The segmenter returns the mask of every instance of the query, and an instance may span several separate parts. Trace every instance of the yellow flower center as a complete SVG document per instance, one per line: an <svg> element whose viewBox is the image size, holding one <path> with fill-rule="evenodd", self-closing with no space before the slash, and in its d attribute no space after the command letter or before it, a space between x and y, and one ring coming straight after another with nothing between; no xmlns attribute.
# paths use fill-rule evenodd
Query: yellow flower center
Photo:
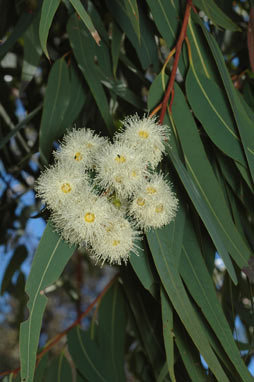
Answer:
<svg viewBox="0 0 254 382"><path fill-rule="evenodd" d="M119 245L120 244L120 240L113 240L112 245L115 246Z"/></svg>
<svg viewBox="0 0 254 382"><path fill-rule="evenodd" d="M77 161L81 161L83 157L81 153L80 152L76 152L76 153L74 157L75 160Z"/></svg>
<svg viewBox="0 0 254 382"><path fill-rule="evenodd" d="M132 177L136 177L137 175L136 171L132 171L131 174Z"/></svg>
<svg viewBox="0 0 254 382"><path fill-rule="evenodd" d="M138 198L137 200L137 204L142 207L143 206L145 205L145 200L141 198Z"/></svg>
<svg viewBox="0 0 254 382"><path fill-rule="evenodd" d="M116 175L115 180L117 183L122 183L122 177L118 176L117 177Z"/></svg>
<svg viewBox="0 0 254 382"><path fill-rule="evenodd" d="M87 223L91 223L94 222L95 218L95 215L93 213L89 212L85 214L84 218Z"/></svg>
<svg viewBox="0 0 254 382"><path fill-rule="evenodd" d="M113 203L116 208L120 208L121 207L121 203L119 199L115 199L114 198Z"/></svg>
<svg viewBox="0 0 254 382"><path fill-rule="evenodd" d="M71 190L72 189L69 183L64 183L63 185L62 183L61 189L63 193L69 193Z"/></svg>
<svg viewBox="0 0 254 382"><path fill-rule="evenodd" d="M87 149L88 148L89 149L93 147L93 144L89 142L86 144Z"/></svg>
<svg viewBox="0 0 254 382"><path fill-rule="evenodd" d="M156 193L157 190L153 187L152 186L148 186L146 190L148 194L152 194Z"/></svg>
<svg viewBox="0 0 254 382"><path fill-rule="evenodd" d="M110 222L106 228L106 232L111 232L113 229L113 224L111 223Z"/></svg>
<svg viewBox="0 0 254 382"><path fill-rule="evenodd" d="M117 163L122 163L126 162L126 158L125 157L121 155L117 155L115 158L115 161L119 162Z"/></svg>
<svg viewBox="0 0 254 382"><path fill-rule="evenodd" d="M156 206L155 211L157 213L161 213L163 210L164 209L163 204L158 204L160 205Z"/></svg>
<svg viewBox="0 0 254 382"><path fill-rule="evenodd" d="M149 135L147 131L141 130L138 132L139 137L142 138L147 139Z"/></svg>

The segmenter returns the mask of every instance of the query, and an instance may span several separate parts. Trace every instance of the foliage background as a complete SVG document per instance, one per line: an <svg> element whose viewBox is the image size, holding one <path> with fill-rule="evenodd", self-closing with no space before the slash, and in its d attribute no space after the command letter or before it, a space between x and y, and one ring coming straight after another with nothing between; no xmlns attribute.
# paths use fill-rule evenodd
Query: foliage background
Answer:
<svg viewBox="0 0 254 382"><path fill-rule="evenodd" d="M253 218L254 138L253 114L254 100L254 4L250 1L192 1L172 0L154 1L118 0L90 1L68 0L13 0L6 2L2 0L0 19L0 50L1 196L1 256L5 265L1 281L2 305L2 333L6 333L7 342L18 343L17 330L21 322L20 339L21 380L19 371L4 372L17 366L10 351L0 359L3 381L125 381L253 381L247 367L253 362ZM43 166L52 162L52 150L69 126L93 128L96 132L111 137L126 114L150 112L155 109L160 118L171 127L171 147L162 164L180 200L180 207L175 221L162 229L147 233L139 257L131 255L128 267L98 269L90 262L87 254L66 246L48 223L35 255L28 280L26 275L47 215L34 198L33 183ZM174 81L174 92L164 118L161 109L169 78ZM180 51L178 42L186 36L180 33L185 19L188 23L187 36ZM173 77L175 45L180 53L177 74ZM46 344L48 340L62 330L61 336ZM39 362L35 368L38 343L40 347ZM186 16L186 10L192 6L190 17ZM8 318L6 308L7 300L10 313ZM79 321L68 327L77 316ZM101 292L98 299L90 303Z"/></svg>

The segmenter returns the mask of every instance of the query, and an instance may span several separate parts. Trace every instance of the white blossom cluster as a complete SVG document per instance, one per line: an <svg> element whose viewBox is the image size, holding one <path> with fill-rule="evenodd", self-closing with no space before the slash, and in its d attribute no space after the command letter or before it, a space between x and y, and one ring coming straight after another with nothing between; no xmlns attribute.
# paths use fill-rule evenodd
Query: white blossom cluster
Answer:
<svg viewBox="0 0 254 382"><path fill-rule="evenodd" d="M55 164L44 171L38 179L35 185L37 196L41 198L51 212L51 218L57 230L66 241L72 245L87 246L91 249L91 255L97 261L120 264L127 261L131 252L135 252L137 248L137 242L141 234L140 230L145 230L162 227L174 218L177 210L178 201L169 184L161 173L156 173L155 169L162 158L169 136L168 127L157 124L155 118L139 117L135 115L124 119L122 131L116 134L112 143L88 129L72 130L64 136L60 149L54 153L55 159Z"/></svg>

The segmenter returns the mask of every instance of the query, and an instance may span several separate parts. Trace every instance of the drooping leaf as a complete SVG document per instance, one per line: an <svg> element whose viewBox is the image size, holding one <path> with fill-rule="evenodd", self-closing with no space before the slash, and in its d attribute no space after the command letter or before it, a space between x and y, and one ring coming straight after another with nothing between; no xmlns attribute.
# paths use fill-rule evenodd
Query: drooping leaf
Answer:
<svg viewBox="0 0 254 382"><path fill-rule="evenodd" d="M177 110L179 129L179 141L173 119L170 120L166 114L164 123L171 127L174 134L171 134L171 149L167 150L169 155L187 192L190 196L201 218L208 229L208 231L218 251L222 257L231 276L235 283L237 283L235 272L229 254L229 250L224 239L222 228L224 229L224 223L220 223L217 215L213 210L215 202L212 203L207 200L207 195L212 194L215 186L216 187L217 181L204 151L197 129L183 96L177 102L178 87L176 87L177 91L175 93L173 108L173 112ZM166 85L167 77L160 74L154 81L149 91L148 104L150 108L159 103ZM204 181L204 187L208 187L209 182L213 182L208 193L202 192L199 188L201 184L195 180L197 176L193 178L193 170L187 172L180 157L181 148L180 147L180 141L185 154L185 161L188 156L188 151L190 157L189 161L195 161L198 173L203 177L208 177ZM191 139L191 125L193 128L194 135ZM202 166L208 167L209 169L200 170ZM244 249L244 255L249 252L247 247L247 253ZM224 213L220 218L225 219ZM212 198L218 197L216 193ZM221 192L217 184L218 192ZM229 242L233 239L229 236ZM220 204L221 200L218 198Z"/></svg>
<svg viewBox="0 0 254 382"><path fill-rule="evenodd" d="M82 375L90 381L107 382L107 367L104 360L104 355L101 351L96 342L91 339L90 333L86 332L82 330L78 327L74 327L68 334L68 348L71 355L73 361L76 367Z"/></svg>
<svg viewBox="0 0 254 382"><path fill-rule="evenodd" d="M204 12L213 22L216 25L232 31L239 31L240 29L221 9L216 3L215 1L211 0L194 0L195 5L200 9L204 11Z"/></svg>
<svg viewBox="0 0 254 382"><path fill-rule="evenodd" d="M111 52L113 64L113 73L115 77L116 75L117 67L120 53L121 47L121 43L123 35L116 23L114 22L112 25L112 37Z"/></svg>
<svg viewBox="0 0 254 382"><path fill-rule="evenodd" d="M20 17L8 39L0 46L0 58L4 58L3 57L13 46L16 42L23 34L31 24L35 16L35 13L33 13L23 12Z"/></svg>
<svg viewBox="0 0 254 382"><path fill-rule="evenodd" d="M139 41L140 41L140 33L139 16L139 12L137 2L136 0L124 0L125 8L128 16L130 20L134 30L137 36Z"/></svg>
<svg viewBox="0 0 254 382"><path fill-rule="evenodd" d="M103 118L107 126L110 127L111 123L111 118L109 112L109 108L108 103L105 92L101 84L101 77L98 72L98 69L95 64L94 60L94 56L96 45L94 41L88 34L84 27L82 22L74 15L68 21L67 29L70 40L78 65L81 70L84 77L88 84L97 104ZM103 44L101 42L101 47L97 49L101 49Z"/></svg>
<svg viewBox="0 0 254 382"><path fill-rule="evenodd" d="M214 331L229 357L241 377L245 381L251 381L252 378L242 360L232 335L231 330L227 322L221 307L217 299L212 280L204 263L191 221L187 219L184 235L184 239L182 251L181 262L179 269L184 281L192 296L196 301L201 310Z"/></svg>
<svg viewBox="0 0 254 382"><path fill-rule="evenodd" d="M213 55L215 60L223 82L225 89L227 93L238 129L239 133L245 152L246 157L249 165L249 169L254 182L254 134L253 123L248 112L247 112L243 101L237 91L234 87L222 54L214 38L211 34L207 32L206 28L202 24L196 16L195 19L200 25Z"/></svg>
<svg viewBox="0 0 254 382"><path fill-rule="evenodd" d="M53 359L51 363L47 368L46 379L47 382L68 382L72 381L72 372L71 367L69 363L64 355L63 351L61 354Z"/></svg>
<svg viewBox="0 0 254 382"><path fill-rule="evenodd" d="M43 110L40 128L40 139L39 143L40 153L45 164L47 162L52 149L52 145L55 140L61 137L65 130L65 127L63 122L70 99L70 84L69 73L67 65L63 57L55 62L51 69L48 80L45 97L44 98Z"/></svg>
<svg viewBox="0 0 254 382"><path fill-rule="evenodd" d="M77 73L73 66L71 66L70 69L70 86L69 103L64 115L63 121L61 127L61 131L63 132L71 126L78 116L85 103L87 99L87 93L84 88L84 86Z"/></svg>
<svg viewBox="0 0 254 382"><path fill-rule="evenodd" d="M23 37L24 41L24 54L22 68L21 89L28 83L29 83L34 76L36 72L39 62L42 51L40 44L38 29L40 17L40 12L38 12L33 21L29 27L26 31Z"/></svg>
<svg viewBox="0 0 254 382"><path fill-rule="evenodd" d="M173 310L171 305L168 300L165 290L161 287L161 295L162 317L162 322L164 342L166 352L167 362L167 366L170 378L171 378L172 382L176 382L176 379L174 371L174 361L175 363L174 354L174 336L175 338L173 326L174 328L173 321Z"/></svg>
<svg viewBox="0 0 254 382"><path fill-rule="evenodd" d="M192 381L199 382L208 382L210 379L206 374L201 364L199 352L193 351L193 345L190 339L179 323L176 323L174 327L175 335L175 342L185 367Z"/></svg>
<svg viewBox="0 0 254 382"><path fill-rule="evenodd" d="M49 56L47 46L47 42L49 31L50 28L55 14L60 4L60 0L44 0L42 3L41 15L40 19L39 30L39 36L41 44L42 49L48 59L49 59Z"/></svg>
<svg viewBox="0 0 254 382"><path fill-rule="evenodd" d="M9 132L1 141L0 144L0 150L2 149L11 138L19 132L19 130L25 126L32 120L34 116L38 114L38 113L42 108L42 106L39 106L30 113L20 122L16 125L14 129Z"/></svg>
<svg viewBox="0 0 254 382"><path fill-rule="evenodd" d="M86 26L89 31L97 44L100 45L100 41L101 39L97 31L94 26L90 16L88 14L80 1L81 0L70 0L71 3L75 9L77 13Z"/></svg>
<svg viewBox="0 0 254 382"><path fill-rule="evenodd" d="M109 290L103 298L99 310L99 324L95 331L96 336L92 336L92 330L90 333L83 331L77 326L68 333L68 347L73 360L77 368L84 377L91 381L113 381L111 382L125 381L124 364L124 351L125 331L126 319L124 298L119 284L115 283Z"/></svg>
<svg viewBox="0 0 254 382"><path fill-rule="evenodd" d="M107 6L114 18L115 22L117 22L120 28L124 31L134 47L138 56L143 69L146 69L149 65L153 65L155 71L158 67L158 61L157 48L155 42L153 33L151 31L151 27L149 23L149 20L145 17L141 8L139 8L139 15L140 35L141 37L140 42L136 34L132 24L129 18L123 2L119 0L106 0Z"/></svg>
<svg viewBox="0 0 254 382"><path fill-rule="evenodd" d="M212 214L215 218L218 224L219 234L223 240L224 244L235 261L241 267L245 266L250 254L249 249L244 242L236 228L233 222L226 204L223 195L203 147L196 125L184 98L183 94L178 86L175 86L175 93L172 111L174 123L184 152L184 157L187 168L200 193L206 202ZM230 275L235 279L234 275Z"/></svg>
<svg viewBox="0 0 254 382"><path fill-rule="evenodd" d="M23 245L19 245L16 249L4 273L3 279L1 285L1 291L0 293L2 294L5 292L9 285L14 274L20 267L23 262L26 258L28 254L27 248Z"/></svg>
<svg viewBox="0 0 254 382"><path fill-rule="evenodd" d="M114 283L113 285L102 299L99 310L99 316L98 339L105 362L107 366L107 379L111 381L125 381L124 362L125 329L127 321L125 302L121 287L119 283Z"/></svg>
<svg viewBox="0 0 254 382"><path fill-rule="evenodd" d="M134 275L134 273L127 269L122 274L124 290L127 296L130 308L130 317L134 323L136 334L146 355L146 362L149 364L152 375L152 381L156 380L164 363L164 351L160 328L161 317L160 312L160 306L154 297L143 288L140 288L140 283Z"/></svg>
<svg viewBox="0 0 254 382"><path fill-rule="evenodd" d="M144 241L140 242L142 243L139 243L139 247L138 255L131 253L130 259L130 263L132 267L139 279L143 285L149 292L153 294L153 290L155 281L154 279L153 270L149 260L146 247Z"/></svg>
<svg viewBox="0 0 254 382"><path fill-rule="evenodd" d="M248 49L250 64L253 73L254 71L254 6L252 6L250 10L249 20L248 27L247 39L248 45Z"/></svg>
<svg viewBox="0 0 254 382"><path fill-rule="evenodd" d="M37 250L33 261L32 266L26 285L26 292L29 297L28 305L29 311L29 316L27 320L21 324L20 335L20 347L21 375L24 382L33 382L33 378L35 367L36 357L43 314L47 303L47 298L44 293L43 290L58 279L75 248L67 246L62 240L54 231L50 223L48 223Z"/></svg>
<svg viewBox="0 0 254 382"><path fill-rule="evenodd" d="M195 64L194 61L192 67L189 69L186 81L186 86L187 96L193 111L202 124L203 127L212 141L227 155L240 163L244 166L246 166L245 159L238 133L235 127L233 117L231 113L230 106L223 92L216 83L202 75L201 73L197 73L195 69Z"/></svg>
<svg viewBox="0 0 254 382"><path fill-rule="evenodd" d="M179 317L199 351L202 354L210 368L216 377L218 381L225 382L227 378L211 347L207 338L200 325L194 310L185 289L176 266L174 257L177 252L175 251L181 251L181 242L174 240L174 236L178 234L175 229L177 222L172 222L171 224L162 229L147 233L148 242L153 256L156 267L166 292Z"/></svg>

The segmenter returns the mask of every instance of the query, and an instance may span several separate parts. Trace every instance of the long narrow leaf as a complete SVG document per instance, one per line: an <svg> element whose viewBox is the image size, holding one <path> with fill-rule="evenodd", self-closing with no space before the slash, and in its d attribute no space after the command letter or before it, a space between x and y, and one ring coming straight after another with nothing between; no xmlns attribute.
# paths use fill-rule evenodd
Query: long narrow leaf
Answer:
<svg viewBox="0 0 254 382"><path fill-rule="evenodd" d="M20 348L21 370L21 376L25 382L33 382L33 378L35 365L43 314L47 303L47 298L43 291L46 287L55 282L59 277L72 254L74 249L67 246L62 240L54 231L50 223L48 223L35 255L29 277L26 284L26 292L29 297L28 307L29 309L29 318L21 324L20 335Z"/></svg>
<svg viewBox="0 0 254 382"><path fill-rule="evenodd" d="M39 29L39 36L41 44L42 49L48 59L49 59L49 56L47 48L47 42L49 31L50 28L55 14L60 4L60 0L44 0L42 4L41 15Z"/></svg>

